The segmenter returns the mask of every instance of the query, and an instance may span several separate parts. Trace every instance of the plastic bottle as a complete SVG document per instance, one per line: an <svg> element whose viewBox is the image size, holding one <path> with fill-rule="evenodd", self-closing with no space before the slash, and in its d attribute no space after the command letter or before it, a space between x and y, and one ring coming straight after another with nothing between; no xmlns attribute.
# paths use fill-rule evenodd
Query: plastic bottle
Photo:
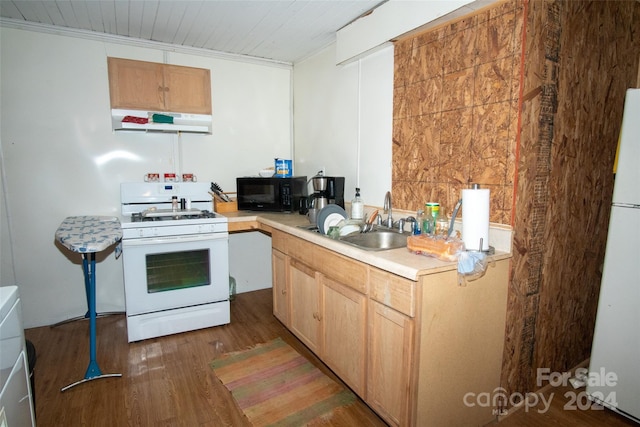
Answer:
<svg viewBox="0 0 640 427"><path fill-rule="evenodd" d="M438 218L439 214L440 206L438 202L431 202L427 203L431 208L431 213L433 218L436 219Z"/></svg>
<svg viewBox="0 0 640 427"><path fill-rule="evenodd" d="M444 214L439 214L437 219L436 222L436 230L434 234L445 237L448 235L449 223L448 219L446 214L442 213Z"/></svg>
<svg viewBox="0 0 640 427"><path fill-rule="evenodd" d="M425 204L425 216L423 222L423 228L422 232L425 234L434 234L437 220L439 213L439 203L435 202L429 202Z"/></svg>
<svg viewBox="0 0 640 427"><path fill-rule="evenodd" d="M364 203L360 195L360 188L356 188L355 196L351 203L351 219L358 220L364 220Z"/></svg>
<svg viewBox="0 0 640 427"><path fill-rule="evenodd" d="M430 234L431 228L431 224L430 222L432 217L431 210L431 205L430 207L428 203L425 203L424 216L423 214L421 232L423 234Z"/></svg>
<svg viewBox="0 0 640 427"><path fill-rule="evenodd" d="M419 209L416 214L416 223L414 229L414 235L418 235L421 234L421 231L423 227L424 213L423 209Z"/></svg>
<svg viewBox="0 0 640 427"><path fill-rule="evenodd" d="M175 212L178 210L178 200L177 196L172 196L172 211Z"/></svg>

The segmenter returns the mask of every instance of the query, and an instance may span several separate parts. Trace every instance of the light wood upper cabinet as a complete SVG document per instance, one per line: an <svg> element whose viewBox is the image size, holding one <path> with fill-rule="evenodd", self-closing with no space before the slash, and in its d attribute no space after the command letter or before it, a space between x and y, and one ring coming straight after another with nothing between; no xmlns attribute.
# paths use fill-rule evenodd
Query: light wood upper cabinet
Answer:
<svg viewBox="0 0 640 427"><path fill-rule="evenodd" d="M197 68L172 65L166 65L164 75L165 93L165 105L166 111L170 111L203 114L211 114L212 110L211 105L210 70Z"/></svg>
<svg viewBox="0 0 640 427"><path fill-rule="evenodd" d="M111 109L125 109L204 114L211 114L211 95L210 70L205 69L109 57L108 64Z"/></svg>

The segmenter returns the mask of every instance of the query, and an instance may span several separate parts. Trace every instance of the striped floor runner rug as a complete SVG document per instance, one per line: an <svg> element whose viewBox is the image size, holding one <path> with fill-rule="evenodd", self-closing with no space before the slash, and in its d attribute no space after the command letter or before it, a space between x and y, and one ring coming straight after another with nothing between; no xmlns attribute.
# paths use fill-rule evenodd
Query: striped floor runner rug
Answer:
<svg viewBox="0 0 640 427"><path fill-rule="evenodd" d="M349 405L355 401L355 395L328 377L281 339L281 337L267 343L258 345L248 350L226 354L210 363L215 374L231 393L240 408L254 426L305 426L315 421L328 419L337 408Z"/></svg>

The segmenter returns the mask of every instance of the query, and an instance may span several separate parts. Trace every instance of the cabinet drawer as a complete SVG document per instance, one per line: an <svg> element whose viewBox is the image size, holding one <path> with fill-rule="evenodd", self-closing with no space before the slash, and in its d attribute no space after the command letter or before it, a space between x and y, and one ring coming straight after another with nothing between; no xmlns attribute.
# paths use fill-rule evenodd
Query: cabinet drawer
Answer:
<svg viewBox="0 0 640 427"><path fill-rule="evenodd" d="M349 258L345 257L323 249L318 254L318 261L321 265L320 270L324 275L333 279L361 293L366 294L368 290L368 269L366 265Z"/></svg>
<svg viewBox="0 0 640 427"><path fill-rule="evenodd" d="M272 242L272 246L273 248L278 250L284 254L287 254L286 246L287 234L282 232L276 231L274 230L271 235Z"/></svg>
<svg viewBox="0 0 640 427"><path fill-rule="evenodd" d="M294 239L297 241L293 246L296 252L291 252L292 256L301 260L326 276L360 292L366 295L367 291L368 270L366 265L355 260L338 254L301 239Z"/></svg>
<svg viewBox="0 0 640 427"><path fill-rule="evenodd" d="M305 264L295 259L290 259L290 266L300 271L309 276L314 277L315 277L316 271L312 268Z"/></svg>
<svg viewBox="0 0 640 427"><path fill-rule="evenodd" d="M370 267L369 275L370 279L370 294L371 298L383 304L411 317L415 317L416 282L403 278L376 268Z"/></svg>
<svg viewBox="0 0 640 427"><path fill-rule="evenodd" d="M283 232L276 232L275 229L272 233L272 247L307 265L326 276L360 292L366 295L368 288L368 270L367 265L350 258L346 257L323 248L315 244Z"/></svg>

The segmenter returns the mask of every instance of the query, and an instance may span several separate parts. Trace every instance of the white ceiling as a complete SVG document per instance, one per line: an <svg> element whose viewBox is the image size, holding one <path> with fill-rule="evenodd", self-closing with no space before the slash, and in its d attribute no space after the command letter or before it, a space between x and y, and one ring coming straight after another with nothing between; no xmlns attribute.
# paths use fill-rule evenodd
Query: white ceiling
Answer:
<svg viewBox="0 0 640 427"><path fill-rule="evenodd" d="M267 59L288 63L295 63L315 53L335 41L336 31L387 0L144 0L0 0L0 14L3 25L32 25L32 28L63 27L84 32L104 33L128 38L147 40L181 46Z"/></svg>

